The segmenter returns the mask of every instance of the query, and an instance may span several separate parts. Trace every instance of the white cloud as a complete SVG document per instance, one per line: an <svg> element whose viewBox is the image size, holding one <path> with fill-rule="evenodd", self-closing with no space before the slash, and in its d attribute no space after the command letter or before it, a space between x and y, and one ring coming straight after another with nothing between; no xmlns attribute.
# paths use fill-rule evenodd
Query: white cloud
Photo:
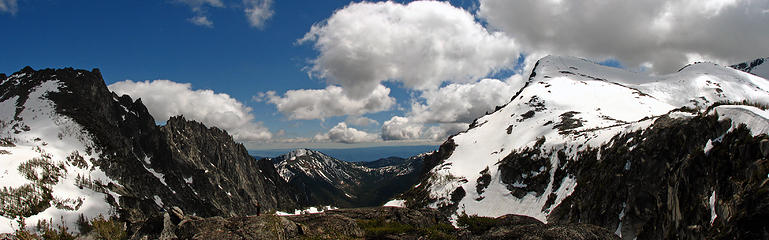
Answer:
<svg viewBox="0 0 769 240"><path fill-rule="evenodd" d="M448 123L444 124L440 124L436 126L432 126L425 131L423 138L428 139L439 141L446 140L450 136L466 130L467 130L470 124L460 123Z"/></svg>
<svg viewBox="0 0 769 240"><path fill-rule="evenodd" d="M266 20L267 20L273 16L274 12L271 8L273 0L243 0L245 7L244 11L246 16L249 23L252 27L261 28L264 26Z"/></svg>
<svg viewBox="0 0 769 240"><path fill-rule="evenodd" d="M445 81L458 82L471 82L499 70L512 68L519 53L518 48L514 41L501 33L489 32L475 20L473 15L462 9L453 7L449 3L433 1L415 1L406 5L390 2L368 3L370 2L353 3L336 12L324 22L314 25L299 43L312 42L320 54L312 63L310 73L341 85L347 95L357 99L368 96L383 81L397 81L403 83L405 87L419 90L436 89Z"/></svg>
<svg viewBox="0 0 769 240"><path fill-rule="evenodd" d="M215 7L220 7L218 8L224 7L224 3L220 0L176 0L176 2L179 2L189 6L194 12L203 11L203 8L208 6Z"/></svg>
<svg viewBox="0 0 769 240"><path fill-rule="evenodd" d="M270 103L275 104L278 110L290 119L323 119L334 116L353 115L362 115L366 113L376 112L388 110L395 104L395 99L389 96L390 89L379 84L369 95L361 99L352 99L345 95L341 87L332 85L322 89L311 89L289 90L282 97L271 91L264 94L259 94Z"/></svg>
<svg viewBox="0 0 769 240"><path fill-rule="evenodd" d="M411 140L415 139L442 140L449 136L465 130L472 121L488 112L494 111L496 106L505 105L516 92L525 83L519 73L504 81L493 79L484 79L476 83L456 84L450 84L435 91L423 91L419 101L412 101L411 111L404 116L396 116L383 123L382 130L382 139L387 140Z"/></svg>
<svg viewBox="0 0 769 240"><path fill-rule="evenodd" d="M420 139L423 126L423 124L410 121L410 119L408 118L398 116L394 116L389 120L383 123L381 135L383 140L403 140Z"/></svg>
<svg viewBox="0 0 769 240"><path fill-rule="evenodd" d="M451 84L434 91L423 91L420 97L425 100L425 103L413 102L409 117L417 122L428 123L469 123L488 112L494 111L495 106L505 105L510 99L523 84L520 80L509 83L494 79L484 79L476 83L458 84Z"/></svg>
<svg viewBox="0 0 769 240"><path fill-rule="evenodd" d="M208 8L211 7L221 8L225 6L221 0L177 0L175 1L189 6L195 15L187 20L196 25L211 28L213 27L213 21L210 20L206 14Z"/></svg>
<svg viewBox="0 0 769 240"><path fill-rule="evenodd" d="M209 126L215 126L227 130L237 141L257 141L270 139L272 135L268 129L259 122L254 122L255 117L251 113L252 109L226 94L220 93L215 93L211 90L192 90L190 83L179 83L167 80L160 80L137 82L128 80L110 84L108 88L120 95L127 94L135 99L140 98L154 118L159 121L166 121L170 116L183 115L188 119L198 121Z"/></svg>
<svg viewBox="0 0 769 240"><path fill-rule="evenodd" d="M207 17L208 16L196 16L189 19L188 20L194 24L199 26L203 26L211 28L213 27L213 22L210 21Z"/></svg>
<svg viewBox="0 0 769 240"><path fill-rule="evenodd" d="M361 116L348 116L345 122L350 125L356 126L360 126L365 127L371 125L376 125L380 124L376 120L369 118Z"/></svg>
<svg viewBox="0 0 769 240"><path fill-rule="evenodd" d="M6 12L11 14L15 14L18 10L18 5L17 0L0 0L0 12Z"/></svg>
<svg viewBox="0 0 769 240"><path fill-rule="evenodd" d="M314 138L314 140L319 141L328 141L344 143L348 143L373 142L379 140L379 137L375 134L369 133L350 127L348 127L346 123L340 122L334 127L330 129L327 133L323 134L317 134Z"/></svg>
<svg viewBox="0 0 769 240"><path fill-rule="evenodd" d="M536 51L559 55L572 55L596 60L615 59L631 68L652 67L654 72L668 72L676 70L693 59L707 59L711 61L733 63L756 58L769 56L769 16L761 11L769 7L769 1L733 0L674 0L624 1L529 1L481 0L478 16L488 22L490 27L503 30L527 51Z"/></svg>
<svg viewBox="0 0 769 240"><path fill-rule="evenodd" d="M274 11L272 9L273 0L242 0L242 4L243 12L250 26L258 28L264 27L265 22L274 15ZM225 3L221 0L175 0L190 7L195 16L187 20L198 26L213 27L213 21L209 19L206 14L209 8L222 8L226 7ZM242 6L234 3L230 3L226 5L233 6L238 9ZM2 10L2 1L6 0L0 0L0 10Z"/></svg>

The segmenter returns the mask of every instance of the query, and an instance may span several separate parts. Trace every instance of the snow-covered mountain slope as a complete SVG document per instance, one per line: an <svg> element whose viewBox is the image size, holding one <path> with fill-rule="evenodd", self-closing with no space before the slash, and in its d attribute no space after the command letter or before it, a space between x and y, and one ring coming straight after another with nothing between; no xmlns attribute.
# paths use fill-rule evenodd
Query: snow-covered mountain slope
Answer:
<svg viewBox="0 0 769 240"><path fill-rule="evenodd" d="M115 209L109 202L116 202L119 195L103 186L119 183L108 177L102 169L94 164L94 160L101 155L90 134L71 118L58 114L55 110L55 104L45 96L53 93L60 92L62 84L55 76L50 80L27 89L28 93L24 95L16 95L5 92L0 98L0 184L3 188L0 194L0 208L3 213L0 217L0 232L10 232L17 227L12 215L25 215L29 223L52 220L54 224L69 223L72 230L80 214L90 219L100 215L108 216L114 214ZM23 78L32 73L22 72L3 79L0 85L4 90L10 85L21 85Z"/></svg>
<svg viewBox="0 0 769 240"><path fill-rule="evenodd" d="M750 62L740 63L741 64L732 65L731 67L742 71L750 73L763 78L769 79L769 58L760 58Z"/></svg>
<svg viewBox="0 0 769 240"><path fill-rule="evenodd" d="M510 213L531 216L543 221L568 219L591 223L614 229L628 215L620 205L635 194L586 204L605 204L605 212L615 212L621 216L598 222L583 212L583 220L572 204L564 206L564 202L574 203L584 192L594 192L595 185L605 184L583 176L593 176L585 172L594 172L610 176L621 175L633 168L633 163L627 159L606 159L603 150L617 144L617 139L624 139L625 151L633 151L633 145L646 140L621 137L632 133L639 135L653 128L664 129L670 121L659 119L692 119L708 112L711 105L746 103L769 104L769 81L740 71L710 63L692 64L675 73L659 76L652 76L599 65L582 59L567 57L549 56L539 60L526 85L504 106L493 113L477 119L468 130L449 139L438 153L444 156L418 186L407 192L406 206L415 207L426 206L440 209L454 217L464 213L495 217ZM618 164L618 169L599 169L583 168L591 160L604 161ZM731 119L753 119L759 123L764 120L749 117L762 110L730 111ZM629 238L645 234L662 237L642 230L621 228L618 234ZM727 134L719 129L702 129L709 134L717 136ZM621 190L635 185L638 178L622 182ZM766 129L750 128L754 131L765 133ZM636 221L634 227L640 228L646 226ZM712 114L728 108L717 107ZM699 151L706 145L702 142Z"/></svg>
<svg viewBox="0 0 769 240"><path fill-rule="evenodd" d="M171 117L164 126L156 126L155 121L140 100L133 101L128 95L118 96L108 90L98 70L48 69L36 71L28 67L10 76L0 75L0 188L0 233L13 231L15 219L24 217L28 226L35 226L39 220L53 221L54 226L64 223L70 226L69 230L75 231L78 217L92 218L99 215L110 216L117 215L129 223L129 233L140 230L157 229L145 225L146 220L157 216L162 210L177 206L187 213L202 216L228 215L233 216L254 214L257 202L265 209L288 210L304 207L304 197L281 178L270 161L253 159L242 145L235 142L225 131L179 117Z"/></svg>
<svg viewBox="0 0 769 240"><path fill-rule="evenodd" d="M422 155L407 159L392 159L388 162L376 162L374 167L367 167L365 163L356 163L339 160L314 150L306 149L297 149L286 154L277 157L272 160L282 178L304 192L309 197L309 201L317 204L330 205L341 207L356 207L381 205L395 195L403 192L416 182L416 178L422 169Z"/></svg>

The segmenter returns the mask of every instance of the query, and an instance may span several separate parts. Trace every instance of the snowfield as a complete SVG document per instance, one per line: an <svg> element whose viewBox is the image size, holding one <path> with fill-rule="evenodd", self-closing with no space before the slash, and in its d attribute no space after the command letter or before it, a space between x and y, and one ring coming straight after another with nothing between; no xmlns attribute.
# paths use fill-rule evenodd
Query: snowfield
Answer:
<svg viewBox="0 0 769 240"><path fill-rule="evenodd" d="M35 226L38 221L49 221L56 225L65 224L71 232L77 232L76 221L81 214L89 219L102 215L107 216L114 214L114 208L107 202L107 198L117 199L119 195L97 185L119 184L106 176L107 175L91 162L100 157L89 134L83 128L68 117L57 114L54 109L54 103L45 97L47 93L60 91L61 83L54 78L33 89L23 106L23 110L16 115L18 96L11 97L0 103L0 138L13 144L0 144L0 182L0 187L7 189L18 189L23 186L32 186L36 189L50 189L52 198L49 207L26 218L25 221L28 226ZM52 183L37 183L21 170L21 166L29 163L34 159L54 168L58 175ZM19 228L16 219L4 214L0 218L0 233L9 233ZM40 166L29 167L35 178L43 179L48 172ZM4 210L15 207L14 200L1 203ZM22 76L13 75L4 81L15 81ZM20 202L27 202L32 200L22 197Z"/></svg>
<svg viewBox="0 0 769 240"><path fill-rule="evenodd" d="M540 149L549 149L553 152L561 150L571 159L580 151L605 144L613 137L619 134L648 128L659 116L666 115L676 118L693 117L691 113L674 110L683 107L702 110L717 102L746 102L769 104L769 81L751 74L710 63L699 63L686 66L678 72L660 76L652 76L599 65L580 58L549 56L540 60L530 81L514 99L499 110L476 120L476 126L454 137L455 150L443 163L431 170L429 196L436 200L429 205L435 208L452 204L451 195L459 186L467 193L459 202L454 218L463 213L494 217L510 214L528 215L546 223L548 213L573 192L577 182L570 173L563 179L553 179L554 173L559 167L559 160L552 154L550 160L550 179L544 193L539 195L532 192L520 198L513 196L505 184L501 182L498 163L511 152L534 146L538 139L545 138L544 143ZM720 117L733 119L734 123L746 123L756 134L769 132L769 113L754 107L722 105L713 109ZM483 172L487 168L492 181L481 194L474 191ZM555 193L558 199L548 208L543 209L550 193ZM561 180L560 186L554 187L553 180Z"/></svg>

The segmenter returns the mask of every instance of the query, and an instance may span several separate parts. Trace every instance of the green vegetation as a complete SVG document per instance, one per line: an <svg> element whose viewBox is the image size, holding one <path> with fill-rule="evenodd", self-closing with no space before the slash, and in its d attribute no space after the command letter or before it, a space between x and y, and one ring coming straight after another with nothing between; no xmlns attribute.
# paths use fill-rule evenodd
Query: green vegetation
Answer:
<svg viewBox="0 0 769 240"><path fill-rule="evenodd" d="M40 157L33 158L19 165L17 169L26 179L33 182L15 188L3 187L0 191L0 215L11 218L24 217L28 217L46 209L51 205L53 199L51 186L59 182L59 178L63 176L66 171L62 163L58 166L53 163L51 159L51 155L36 146L35 151L40 153ZM55 203L62 206L79 207L78 201L71 202L65 201L58 201Z"/></svg>
<svg viewBox="0 0 769 240"><path fill-rule="evenodd" d="M91 221L91 225L92 231L96 232L100 239L109 240L118 240L127 239L127 234L123 223L114 218L106 219L100 216Z"/></svg>
<svg viewBox="0 0 769 240"><path fill-rule="evenodd" d="M79 153L77 150L76 150L66 157L67 161L71 165L79 168L84 169L88 168L88 164L85 160Z"/></svg>
<svg viewBox="0 0 769 240"><path fill-rule="evenodd" d="M15 231L14 235L16 239L23 240L36 240L40 239L49 240L74 240L76 237L69 233L66 226L59 226L55 229L49 222L44 220L37 223L36 230L35 232L31 231L27 228L23 217L16 219L20 227L19 229Z"/></svg>
<svg viewBox="0 0 769 240"><path fill-rule="evenodd" d="M358 220L357 223L365 232L368 239L378 239L383 238L387 235L416 235L425 236L429 239L457 239L454 235L456 229L452 226L448 224L439 224L426 228L418 228L414 226L398 222L390 221L379 218L381 219L363 220Z"/></svg>
<svg viewBox="0 0 769 240"><path fill-rule="evenodd" d="M97 239L110 240L120 240L127 239L127 234L123 223L114 218L105 218L101 216L93 219L89 222L82 216L78 220L78 226L82 235L88 234L92 232ZM39 221L33 231L26 227L23 216L17 219L20 228L14 232L14 238L21 240L74 240L77 236L70 233L68 227L61 225L55 227L48 221Z"/></svg>
<svg viewBox="0 0 769 240"><path fill-rule="evenodd" d="M472 215L462 214L457 220L458 226L468 230L474 234L480 234L489 230L497 225L497 221L493 218L487 217L481 217L476 215Z"/></svg>
<svg viewBox="0 0 769 240"><path fill-rule="evenodd" d="M50 155L42 154L40 158L33 158L30 160L19 165L17 170L29 180L41 184L56 184L64 173L63 169L53 164L50 159Z"/></svg>
<svg viewBox="0 0 769 240"><path fill-rule="evenodd" d="M28 217L46 209L50 206L50 202L53 198L50 188L41 187L39 184L26 184L16 188L3 187L0 191L0 215L10 218L24 217Z"/></svg>
<svg viewBox="0 0 769 240"><path fill-rule="evenodd" d="M54 228L50 222L42 220L44 221L39 221L36 227L38 233L41 233L40 238L47 240L74 240L76 237L69 233L67 226L61 225L56 228Z"/></svg>

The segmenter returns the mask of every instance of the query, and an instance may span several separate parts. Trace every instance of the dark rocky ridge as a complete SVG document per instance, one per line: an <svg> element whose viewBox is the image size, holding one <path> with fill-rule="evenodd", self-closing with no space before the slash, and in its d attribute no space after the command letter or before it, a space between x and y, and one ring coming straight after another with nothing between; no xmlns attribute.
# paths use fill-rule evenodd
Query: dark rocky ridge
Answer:
<svg viewBox="0 0 769 240"><path fill-rule="evenodd" d="M748 62L741 63L730 66L731 67L741 71L751 73L753 69L765 63L769 58L761 58Z"/></svg>
<svg viewBox="0 0 769 240"><path fill-rule="evenodd" d="M28 67L20 71L25 76L9 81L3 80L0 86L0 101L19 95L17 106L22 107L32 89L46 81L55 79L62 83L61 92L50 93L46 96L55 103L56 112L71 118L89 132L102 156L92 162L123 186L110 185L105 187L121 195L120 199L110 200L119 203L121 216L130 222L139 222L151 216L157 215L161 209L178 206L188 213L203 216L241 216L256 213L255 202L259 202L264 210L273 209L289 210L304 206L304 197L279 177L273 165L267 160L258 161L249 155L243 146L235 142L225 131L215 128L209 128L199 123L179 117L171 118L165 126L156 126L155 121L139 99L133 101L128 95L119 96L109 91L98 69L91 71L68 69L47 69L36 71ZM152 200L155 195L165 203L160 207ZM162 181L147 169L151 169L165 176Z"/></svg>

